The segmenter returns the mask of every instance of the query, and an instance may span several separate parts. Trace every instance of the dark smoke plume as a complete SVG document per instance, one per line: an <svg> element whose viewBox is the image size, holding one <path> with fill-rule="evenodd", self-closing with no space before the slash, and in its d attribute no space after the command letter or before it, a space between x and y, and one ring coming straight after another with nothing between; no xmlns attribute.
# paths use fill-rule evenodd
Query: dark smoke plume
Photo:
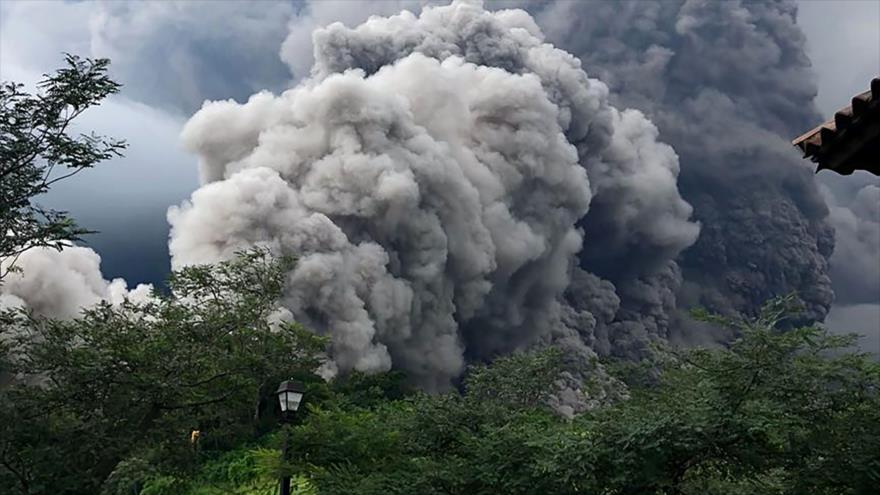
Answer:
<svg viewBox="0 0 880 495"><path fill-rule="evenodd" d="M805 49L805 39L796 24L795 2L639 1L627 2L561 2L527 4L552 42L579 56L588 72L609 84L612 102L643 110L660 129L660 139L671 144L681 159L679 183L683 197L694 206L694 217L703 225L699 240L679 258L684 282L679 294L679 305L701 304L722 312L752 312L764 299L797 290L807 307L806 319L823 320L833 298L828 272L828 260L833 248L833 229L828 225L828 210L810 171L789 144L788 139L821 120L812 103L816 90ZM628 279L629 264L624 256L618 263L603 252L593 253L588 245L581 262L586 268L608 276L614 282Z"/></svg>

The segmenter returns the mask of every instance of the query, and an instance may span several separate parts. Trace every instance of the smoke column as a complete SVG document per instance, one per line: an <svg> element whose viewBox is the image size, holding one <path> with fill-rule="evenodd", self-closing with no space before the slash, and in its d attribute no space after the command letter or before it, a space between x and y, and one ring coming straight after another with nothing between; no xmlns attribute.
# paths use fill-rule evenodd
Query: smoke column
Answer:
<svg viewBox="0 0 880 495"><path fill-rule="evenodd" d="M680 305L700 304L725 313L751 313L767 298L797 290L806 306L805 320L823 320L833 298L827 264L835 244L826 206L810 170L787 141L821 120L812 102L817 90L805 50L805 38L796 24L795 2L676 1L528 3L538 22L555 43L580 57L585 67L609 85L613 102L643 110L659 128L661 138L674 147L682 162L679 182L683 197L695 207L694 218L703 225L699 240L680 257L684 284L678 295ZM587 245L581 262L618 282L620 267L627 267L626 258L609 265L608 255Z"/></svg>
<svg viewBox="0 0 880 495"><path fill-rule="evenodd" d="M200 156L203 187L170 214L174 266L223 260L238 248L263 244L301 258L283 303L297 319L333 338L333 364L327 372L390 367L408 370L427 389L444 389L467 362L550 342L583 359L596 354L638 359L648 352L648 342L675 337L691 344L725 338L688 321L681 309L697 304L728 313L751 313L765 298L797 290L807 304L805 319L822 320L832 299L830 271L839 303L856 304L878 300L876 187L865 185L852 201L826 190L831 215L808 167L790 146L787 139L820 120L811 103L816 92L793 2L460 2L421 11L421 0L347 3L341 18L334 2L312 2L293 16L289 6L267 3L263 11L232 3L217 13L219 26L244 13L252 22L241 24L249 42L219 51L230 30L210 28L200 17L199 8L108 9L92 24L92 45L120 60L133 48L109 50L134 34L141 40L130 63L118 66L144 98L163 98L142 76L140 54L161 59L187 83L165 88L171 93L162 103L184 109L194 108L205 95L242 97L259 87L278 88L290 76L278 70L278 54L300 84L278 96L258 92L244 105L227 100L207 104L187 125L184 144ZM87 249L62 262L58 252L35 253L30 266L63 266L64 270L30 268L2 288L3 304L26 304L50 315L72 317L81 306L114 297ZM169 38L161 22L199 27L165 56ZM73 281L79 289L51 295L39 289ZM211 64L211 70L193 71L188 57Z"/></svg>
<svg viewBox="0 0 880 495"><path fill-rule="evenodd" d="M657 128L638 111L612 108L605 84L587 76L577 58L548 44L532 18L522 10L486 11L479 2L457 1L451 5L371 19L351 29L337 22L313 32L314 61L310 77L279 96L259 92L242 105L229 100L206 104L185 127L182 141L199 156L203 186L184 204L168 211L172 230L170 246L174 266L221 260L241 248L260 244L300 258L282 302L300 322L332 338L333 372L353 369L370 372L400 367L429 390L443 389L460 374L467 359L484 359L545 342L556 342L584 355L604 347L603 352L641 352L649 340L664 338L681 272L672 260L696 240L700 227L689 219L693 209L677 192L678 159L673 149L659 141ZM599 277L577 255L583 250L631 264ZM619 287L604 278L625 272Z"/></svg>

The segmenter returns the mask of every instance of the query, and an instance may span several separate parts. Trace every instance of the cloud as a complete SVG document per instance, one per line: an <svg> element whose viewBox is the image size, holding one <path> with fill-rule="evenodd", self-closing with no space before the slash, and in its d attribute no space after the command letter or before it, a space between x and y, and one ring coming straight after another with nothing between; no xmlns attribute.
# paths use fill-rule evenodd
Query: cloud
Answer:
<svg viewBox="0 0 880 495"><path fill-rule="evenodd" d="M63 64L63 51L83 55L90 54L88 30L88 22L92 7L88 2L75 3L48 1L33 1L29 2L3 2L0 6L0 79L28 83L35 82L39 75ZM20 76L22 72L29 72L36 77L32 80L22 80Z"/></svg>
<svg viewBox="0 0 880 495"><path fill-rule="evenodd" d="M804 49L805 37L795 23L795 6L789 2L774 3L677 1L637 2L571 2L527 3L549 40L579 56L587 72L608 82L613 103L639 108L658 126L660 138L672 145L680 159L679 185L684 199L694 206L694 217L703 225L699 240L679 258L684 282L679 297L683 305L699 304L724 312L753 312L765 298L797 290L808 307L808 317L822 320L832 301L827 259L833 248L833 233L827 219L829 213L814 181L809 165L801 161L787 140L819 119L811 103L816 89Z"/></svg>
<svg viewBox="0 0 880 495"><path fill-rule="evenodd" d="M155 2L107 2L97 5L89 21L91 52L94 56L109 57L114 61L113 70L127 87L129 97L164 108L181 110L187 115L198 109L205 100L224 98L244 99L252 93L264 89L276 90L282 88L290 75L277 56L278 47L286 35L286 23L295 14L292 2L278 1L244 2L187 0Z"/></svg>
<svg viewBox="0 0 880 495"><path fill-rule="evenodd" d="M836 302L845 304L880 303L880 185L869 184L858 190L848 203L841 206L835 204L842 199L836 199L829 192L827 197L831 208L831 218L836 234L836 242L834 251L830 261L832 279L834 283Z"/></svg>
<svg viewBox="0 0 880 495"><path fill-rule="evenodd" d="M4 3L0 55L4 68L19 66L40 73L52 70L62 62L62 51L93 57L106 57L112 60L111 75L124 85L126 97L187 117L209 99L232 98L244 99L252 93L263 89L278 90L285 86L291 75L278 56L278 49L287 34L287 23L295 13L294 2L282 1L238 2L232 1L187 0L183 1L107 2L76 2L36 1Z"/></svg>
<svg viewBox="0 0 880 495"><path fill-rule="evenodd" d="M854 333L859 336L856 346L860 351L870 353L880 358L880 304L858 304L854 305L837 305L833 307L825 323L827 328L834 334L847 334Z"/></svg>
<svg viewBox="0 0 880 495"><path fill-rule="evenodd" d="M868 89L870 80L880 73L880 3L860 0L837 0L833 2L823 2L812 0L799 0L798 5L798 24L807 34L807 50L816 73L819 91L815 102L825 118L830 119L836 111L848 104L851 97Z"/></svg>
<svg viewBox="0 0 880 495"><path fill-rule="evenodd" d="M816 103L825 118L829 118L839 109L847 105L852 96L866 90L870 79L880 73L880 3L873 2L851 1L822 2L801 0L798 4L798 23L807 35L807 50L818 79L818 92ZM835 227L837 245L830 261L832 281L836 296L835 304L825 323L833 330L845 332L861 326L874 339L867 342L876 342L880 327L880 298L870 286L880 268L880 252L872 240L872 223L849 207L860 190L870 185L880 188L880 179L863 171L844 177L828 172L817 174L817 179L824 188L831 210L831 220ZM870 352L880 352L880 343L863 347ZM845 305L854 299L869 302L854 306ZM873 293L873 300L866 297Z"/></svg>
<svg viewBox="0 0 880 495"><path fill-rule="evenodd" d="M832 66L824 42L804 39L793 2L486 2L487 8L525 7L485 14L476 2L419 15L423 1L392 0L379 2L139 2L3 2L0 6L0 77L28 81L60 65L60 50L112 58L126 98L112 99L84 127L131 140L128 158L88 172L45 199L70 210L87 226L105 231L90 242L104 254L106 270L133 280L157 280L166 267L164 210L195 186L195 173L175 145L183 117L213 98L188 124L182 138L199 156L202 188L171 214L175 265L221 259L237 247L258 243L308 254L286 303L317 329L333 334L339 368L384 369L391 363L410 370L429 387L443 387L467 359L484 359L535 343L562 342L581 353L640 357L650 342L676 331L678 340L717 342L677 314L680 308L699 303L724 312L752 312L764 298L797 290L810 308L807 318L823 319L836 291L838 303L879 302L871 258L876 257L872 178L819 176L823 191L787 140L822 119L812 103L818 89L806 48L823 68ZM586 183L570 178L568 186L586 193L557 192L553 167L542 166L555 153L554 164L584 172ZM820 71L820 98L844 91L837 69ZM524 122L540 122L541 144L528 140ZM800 6L810 28L818 2ZM505 95L509 102L478 95L478 88ZM845 35L869 36L863 24ZM458 135L464 129L473 134L472 143ZM475 73L500 85L490 88Z"/></svg>
<svg viewBox="0 0 880 495"><path fill-rule="evenodd" d="M53 318L72 318L80 314L83 308L88 308L103 300L116 304L127 298L142 301L149 297L152 289L151 285L139 285L130 292L124 280L118 279L109 282L102 277L100 269L100 256L89 248L70 246L61 251L48 248L37 248L26 251L15 262L16 271L9 273L0 286L0 307L25 307L40 315ZM11 260L2 260L3 273L9 268Z"/></svg>
<svg viewBox="0 0 880 495"><path fill-rule="evenodd" d="M657 139L657 130L639 111L619 111L608 104L606 86L587 77L574 57L545 43L533 20L524 11L487 12L476 2L456 2L449 6L372 18L353 28L337 22L315 32L312 76L279 96L259 92L243 104L223 100L205 106L185 127L182 139L199 157L204 184L188 202L168 212L172 230L171 250L175 266L219 260L248 245L262 245L300 256L283 302L298 320L332 337L333 359L340 370L379 371L396 365L428 389L444 389L462 370L466 359L483 359L546 341L565 342L588 356L592 352L577 335L592 329L571 327L568 323L596 321L590 310L615 315L617 308L593 308L602 300L616 306L613 284L599 283L613 294L574 309L564 298L583 244L640 254L639 264L623 288L626 310L638 304L664 315L671 301L660 294L677 283L671 259L695 241L699 228L688 219L692 208L679 197L677 155ZM638 310L623 319L629 339L609 338L608 346L627 340L620 352L643 348L651 338L661 338L664 322L654 318L646 326ZM593 201L602 209L585 217Z"/></svg>
<svg viewBox="0 0 880 495"><path fill-rule="evenodd" d="M84 113L71 129L75 132L95 131L100 134L126 139L129 144L125 157L111 160L56 184L50 193L36 200L45 206L68 211L81 226L98 232L84 236L84 242L102 253L104 270L113 276L137 282L162 283L170 267L167 245L169 227L165 218L167 207L184 199L199 184L193 158L182 149L179 142L179 134L183 121L164 112L121 97L112 97L101 105Z"/></svg>
<svg viewBox="0 0 880 495"><path fill-rule="evenodd" d="M326 0L321 2L305 1L301 11L289 21L287 34L279 51L280 58L285 62L296 79L308 78L315 60L313 40L314 31L333 23L339 22L348 27L353 27L367 20L370 16L377 15L385 16L399 13L404 10L419 13L423 6L439 3L426 0L374 0L370 2L353 2L345 0Z"/></svg>

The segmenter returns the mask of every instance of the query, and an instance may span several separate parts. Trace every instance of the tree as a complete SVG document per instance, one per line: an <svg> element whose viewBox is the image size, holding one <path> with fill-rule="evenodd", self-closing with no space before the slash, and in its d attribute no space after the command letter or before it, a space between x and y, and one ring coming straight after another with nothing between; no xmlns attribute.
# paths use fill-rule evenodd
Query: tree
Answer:
<svg viewBox="0 0 880 495"><path fill-rule="evenodd" d="M833 336L820 327L784 328L786 316L797 312L790 297L770 302L756 319L739 321L703 315L736 331L740 338L727 349L669 350L651 366L651 380L636 380L628 398L590 410L570 421L552 414L540 401L556 373L554 353L520 354L469 370L464 394L423 395L360 407L345 401L326 401L293 429L293 468L307 475L321 494L553 494L598 493L609 495L725 495L780 494L854 495L873 492L880 481L880 365L865 356L844 351L852 337Z"/></svg>
<svg viewBox="0 0 880 495"><path fill-rule="evenodd" d="M551 395L557 392L557 385L562 367L562 353L558 349L549 348L538 352L513 354L497 360L490 366L481 365L473 366L469 369L465 381L468 398L479 402L490 403L494 402L506 407L517 407L521 408L540 407L545 404Z"/></svg>
<svg viewBox="0 0 880 495"><path fill-rule="evenodd" d="M35 96L25 92L22 84L7 82L0 83L0 234L0 259L13 259L29 248L41 246L60 249L89 231L81 228L63 211L44 208L35 202L35 197L47 192L52 185L110 158L120 156L127 143L94 134L71 135L70 125L86 110L98 104L108 96L117 92L121 86L106 75L109 59L84 59L68 54L66 58L67 66L50 75L46 73L37 86L39 91ZM0 271L0 281L7 274L8 270Z"/></svg>
<svg viewBox="0 0 880 495"><path fill-rule="evenodd" d="M0 392L0 493L96 493L120 462L132 457L145 457L169 470L182 469L194 459L189 437L191 430L201 431L200 449L228 448L265 430L267 424L273 424L274 389L281 380L293 377L312 382L320 380L311 373L318 367L326 341L293 323L270 323L293 258L272 258L266 250L255 250L216 265L190 266L171 275L168 294L156 294L146 302L128 301L118 307L106 303L85 311L79 319L63 321L47 319L21 310L9 316L10 369L20 380Z"/></svg>
<svg viewBox="0 0 880 495"><path fill-rule="evenodd" d="M452 392L436 395L418 393L399 399L372 403L364 407L343 397L335 397L312 409L303 423L292 428L292 467L294 473L307 473L321 494L429 494L562 493L566 480L544 475L542 461L556 445L545 440L568 424L552 412L544 401L554 391L561 368L561 354L552 349L501 357L491 364L471 367L465 379L465 393Z"/></svg>
<svg viewBox="0 0 880 495"><path fill-rule="evenodd" d="M694 349L672 353L661 368L660 382L654 386L633 388L631 399L577 420L590 434L596 472L614 473L599 484L609 493L716 494L870 494L880 481L880 366L867 356L844 351L852 342L853 336L836 336L817 326L784 329L788 315L797 314L793 296L770 301L754 320L735 320L703 314L699 315L735 330L740 337L726 349Z"/></svg>

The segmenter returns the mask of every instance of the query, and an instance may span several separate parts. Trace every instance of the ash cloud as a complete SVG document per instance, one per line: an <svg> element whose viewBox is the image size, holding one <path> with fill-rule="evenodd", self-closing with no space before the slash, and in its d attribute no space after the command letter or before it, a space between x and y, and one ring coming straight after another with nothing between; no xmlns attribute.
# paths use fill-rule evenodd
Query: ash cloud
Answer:
<svg viewBox="0 0 880 495"><path fill-rule="evenodd" d="M194 117L183 136L188 147L199 154L203 187L170 215L175 265L220 260L238 248L260 243L304 257L285 304L302 320L333 335L338 368L377 370L393 365L411 370L427 387L443 387L467 359L481 360L537 343L557 342L585 358L597 353L638 359L652 340L668 338L689 344L722 342L726 339L678 314L680 308L698 304L726 312L751 312L764 298L798 289L810 308L806 319L822 319L832 299L830 272L839 304L856 304L877 290L849 264L858 260L862 274L877 268L871 211L848 199L868 184L853 189L828 182L830 212L810 173L786 140L821 120L810 103L816 91L792 2L760 3L679 1L599 2L486 2L487 9L521 7L528 11L481 12L478 4L458 3L455 8L477 14L453 16L404 14L367 21L370 15L420 11L424 1L366 2L306 2L301 9L277 2L152 4L142 11L123 4L64 4L65 9L88 15L92 55L111 56L134 98L188 113L205 98L245 98L258 89L279 90L291 76L305 80L281 96L259 92L246 103L212 102ZM570 145L575 154L554 164L585 172L586 207L553 189L548 174L528 173L523 124L538 125L542 136L560 134L564 141L533 150L532 165ZM468 70L503 82L504 94L520 91L536 101L491 101L454 82ZM539 230L535 219L551 208L560 220ZM487 173L469 174L471 154ZM461 129L480 137L469 142L452 136ZM14 8L57 9L30 1ZM424 66L435 81L413 69Z"/></svg>
<svg viewBox="0 0 880 495"><path fill-rule="evenodd" d="M623 355L642 350L647 341L664 336L680 275L672 259L696 240L700 228L688 219L693 209L677 192L678 158L641 112L611 107L606 85L586 75L579 60L543 41L543 34L526 11L487 12L479 2L459 1L447 6L372 18L353 28L336 23L315 31L312 76L279 96L260 92L244 104L227 101L206 104L183 129L184 144L199 155L204 184L187 203L168 211L172 230L170 246L174 266L218 260L255 243L300 256L283 303L297 319L332 337L332 356L339 370L379 371L394 366L405 369L427 389L444 389L462 370L466 359L483 359L548 341L567 343L579 353L591 354L590 338ZM581 269L578 254L585 246L594 255L631 259L632 265L616 284ZM572 277L605 291L574 307Z"/></svg>
<svg viewBox="0 0 880 495"><path fill-rule="evenodd" d="M851 196L849 203L844 203L829 192L827 196L831 212L831 220L836 230L836 244L830 260L831 276L834 283L836 302L843 305L880 303L880 184L867 184Z"/></svg>
<svg viewBox="0 0 880 495"><path fill-rule="evenodd" d="M423 7L444 2L425 0L373 0L369 2L354 2L347 0L323 0L319 2L308 1L304 2L302 10L288 22L286 35L279 51L280 58L288 67L296 79L308 77L312 70L315 60L314 55L313 32L335 22L339 22L347 26L357 26L373 15L387 16L397 14L404 10L412 12L420 12Z"/></svg>
<svg viewBox="0 0 880 495"><path fill-rule="evenodd" d="M70 245L61 251L49 248L34 248L22 253L15 262L16 270L6 275L0 288L0 308L24 307L40 315L52 318L68 319L78 316L82 310L103 301L118 305L126 298L143 302L151 295L152 285L142 284L129 291L125 280L118 278L108 282L103 278L100 268L100 256L89 248ZM0 268L5 273L13 260L6 259L0 262Z"/></svg>
<svg viewBox="0 0 880 495"><path fill-rule="evenodd" d="M642 109L660 130L660 138L672 145L680 157L682 197L694 206L694 218L703 225L699 240L679 258L684 281L679 294L679 305L701 304L725 313L751 312L766 298L796 290L807 306L806 319L823 320L833 299L828 264L834 241L828 210L808 167L791 148L788 139L821 120L812 103L817 90L804 47L805 39L796 24L796 4L787 3L687 1L591 2L559 2L527 4L552 41L580 57L585 68L609 84L612 102ZM588 250L586 267L607 273L607 260L599 258L595 264Z"/></svg>

